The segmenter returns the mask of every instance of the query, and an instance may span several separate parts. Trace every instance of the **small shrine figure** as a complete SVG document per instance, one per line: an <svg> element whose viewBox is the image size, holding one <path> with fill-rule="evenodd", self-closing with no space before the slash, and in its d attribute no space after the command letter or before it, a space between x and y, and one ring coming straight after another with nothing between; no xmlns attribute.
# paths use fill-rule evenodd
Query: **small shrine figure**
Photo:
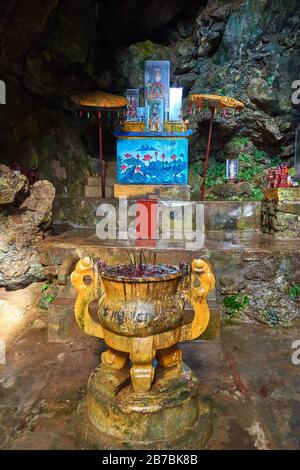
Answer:
<svg viewBox="0 0 300 470"><path fill-rule="evenodd" d="M127 117L132 119L136 118L137 114L137 107L136 98L133 96L131 96L129 100L129 104L127 106Z"/></svg>
<svg viewBox="0 0 300 470"><path fill-rule="evenodd" d="M226 178L228 183L234 183L238 181L238 160L236 159L226 159Z"/></svg>
<svg viewBox="0 0 300 470"><path fill-rule="evenodd" d="M235 164L233 160L230 162L229 169L229 176L230 180L235 180Z"/></svg>
<svg viewBox="0 0 300 470"><path fill-rule="evenodd" d="M277 188L278 188L280 184L281 176L281 169L280 165L276 167L275 171L275 175L274 186L272 187Z"/></svg>
<svg viewBox="0 0 300 470"><path fill-rule="evenodd" d="M154 70L154 80L151 84L149 81L146 85L146 89L145 91L147 100L148 99L164 98L164 85L162 81L161 72L162 71L158 68Z"/></svg>
<svg viewBox="0 0 300 470"><path fill-rule="evenodd" d="M153 108L153 111L149 118L149 131L152 132L160 132L161 130L161 121L159 115L157 111L157 107L155 105Z"/></svg>
<svg viewBox="0 0 300 470"><path fill-rule="evenodd" d="M289 179L289 172L288 165L286 164L281 164L283 165L279 165L275 168L270 168L269 170L268 181L268 189L273 188L286 188L292 186L292 185Z"/></svg>
<svg viewBox="0 0 300 470"><path fill-rule="evenodd" d="M287 164L283 164L282 166L281 164L281 177L279 187L284 188L285 188L289 187L288 180L289 173L288 172L288 166Z"/></svg>
<svg viewBox="0 0 300 470"><path fill-rule="evenodd" d="M274 188L275 174L275 168L273 167L269 169L268 182L268 189Z"/></svg>

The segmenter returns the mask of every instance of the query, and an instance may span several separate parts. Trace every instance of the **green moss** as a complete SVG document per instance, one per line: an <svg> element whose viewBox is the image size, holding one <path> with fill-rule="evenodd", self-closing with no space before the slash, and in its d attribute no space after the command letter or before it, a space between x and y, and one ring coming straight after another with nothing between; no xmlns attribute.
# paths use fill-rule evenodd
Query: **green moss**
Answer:
<svg viewBox="0 0 300 470"><path fill-rule="evenodd" d="M294 285L292 285L289 290L289 296L291 300L295 301L299 301L300 299L300 285L296 284Z"/></svg>
<svg viewBox="0 0 300 470"><path fill-rule="evenodd" d="M239 148L242 148L248 145L249 143L249 138L245 136L237 136L239 137L235 137L231 142L233 145Z"/></svg>
<svg viewBox="0 0 300 470"><path fill-rule="evenodd" d="M136 54L139 58L141 62L142 62L152 57L153 55L161 50L160 47L151 41L150 40L146 40L146 41L136 43L131 46L135 51Z"/></svg>
<svg viewBox="0 0 300 470"><path fill-rule="evenodd" d="M246 295L240 295L236 294L229 296L225 296L223 300L223 305L225 313L231 317L229 318L232 318L237 316L245 309L248 304L249 306L249 297Z"/></svg>

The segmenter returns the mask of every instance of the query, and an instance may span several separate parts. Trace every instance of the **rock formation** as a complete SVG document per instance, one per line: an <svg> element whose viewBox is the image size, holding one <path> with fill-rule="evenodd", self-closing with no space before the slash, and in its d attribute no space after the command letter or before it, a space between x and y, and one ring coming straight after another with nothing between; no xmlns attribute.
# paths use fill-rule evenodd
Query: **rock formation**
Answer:
<svg viewBox="0 0 300 470"><path fill-rule="evenodd" d="M6 166L0 164L0 286L11 290L26 286L36 281L44 279L41 265L38 259L36 248L37 243L46 236L51 223L53 201L55 196L55 189L49 181L39 181L30 187L27 180L23 175L16 175Z"/></svg>
<svg viewBox="0 0 300 470"><path fill-rule="evenodd" d="M270 156L288 160L293 156L294 132L299 115L299 105L292 103L293 82L299 78L295 75L300 66L300 9L298 1L270 0L190 0L188 9L183 0L141 2L137 1L49 0L42 2L31 0L22 5L14 0L2 11L0 77L7 85L7 104L0 114L0 144L7 150L3 154L6 163L22 158L27 164L40 167L42 176L53 182L59 194L82 195L84 182L88 174L94 174L96 170L97 141L93 136L96 132L96 122L83 119L76 123L69 110L69 98L72 93L99 88L120 93L127 87L142 87L144 61L148 59L171 59L171 83L184 88L184 115L188 117L187 95L191 92L213 92L230 95L244 101L248 107L241 114L225 118L217 114L213 142L213 153L222 159L223 146L236 135L247 136L251 142ZM195 133L191 143L190 161L204 159L208 125L208 118L197 114L190 120ZM114 142L110 134L113 121L105 115L104 143L106 159L115 154Z"/></svg>

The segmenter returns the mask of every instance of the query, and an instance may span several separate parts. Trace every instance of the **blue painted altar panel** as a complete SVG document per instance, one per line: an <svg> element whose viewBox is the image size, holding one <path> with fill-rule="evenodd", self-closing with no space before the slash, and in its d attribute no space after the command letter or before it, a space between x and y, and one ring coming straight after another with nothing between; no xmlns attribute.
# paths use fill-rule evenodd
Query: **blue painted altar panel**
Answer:
<svg viewBox="0 0 300 470"><path fill-rule="evenodd" d="M147 133L115 133L117 140L117 180L119 184L187 184L188 180L188 139L189 133L175 134L179 137L165 133L158 133L150 135Z"/></svg>

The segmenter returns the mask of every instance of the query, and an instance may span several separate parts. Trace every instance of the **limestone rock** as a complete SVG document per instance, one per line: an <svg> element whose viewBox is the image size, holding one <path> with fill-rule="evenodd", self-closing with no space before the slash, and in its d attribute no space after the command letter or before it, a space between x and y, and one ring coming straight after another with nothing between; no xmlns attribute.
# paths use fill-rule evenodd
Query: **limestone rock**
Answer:
<svg viewBox="0 0 300 470"><path fill-rule="evenodd" d="M84 193L84 187L87 181L88 176L95 175L97 170L95 160L90 157L84 145L81 137L82 129L79 122L70 114L60 113L54 113L50 111L42 111L31 114L27 119L26 118L14 133L14 138L17 152L24 166L29 168L34 166L39 168L40 177L48 180L55 186L57 196L82 196Z"/></svg>
<svg viewBox="0 0 300 470"><path fill-rule="evenodd" d="M116 85L119 90L124 90L124 88L144 88L144 62L147 60L170 60L174 63L176 63L176 57L174 52L172 49L160 44L155 43L147 39L146 41L133 44L127 48L122 48L116 51L114 58L113 70L114 75L117 79Z"/></svg>
<svg viewBox="0 0 300 470"><path fill-rule="evenodd" d="M66 0L59 5L58 12L55 23L50 36L48 45L51 56L57 62L74 64L72 63L82 64L87 61L89 50L95 38L95 6L93 0Z"/></svg>
<svg viewBox="0 0 300 470"><path fill-rule="evenodd" d="M198 49L198 57L204 57L211 56L217 49L221 42L230 13L230 9L228 5L219 5L219 3L208 6L196 19L196 27L194 35Z"/></svg>
<svg viewBox="0 0 300 470"><path fill-rule="evenodd" d="M0 205L4 205L13 203L16 199L21 197L25 195L29 187L27 178L23 175L17 174L12 173L8 167L4 165L0 165Z"/></svg>
<svg viewBox="0 0 300 470"><path fill-rule="evenodd" d="M280 113L278 94L273 88L271 84L269 85L265 79L257 77L251 80L247 90L250 98L252 102L256 104L259 108L271 115L275 115Z"/></svg>
<svg viewBox="0 0 300 470"><path fill-rule="evenodd" d="M0 212L0 286L4 286L10 289L15 289L29 284L38 280L42 280L44 276L38 257L36 246L39 241L44 238L45 232L50 226L52 215L52 206L55 194L55 190L52 184L47 181L39 181L30 187L29 194L22 202L14 204L9 211ZM11 179L14 180L14 175L11 171Z"/></svg>

